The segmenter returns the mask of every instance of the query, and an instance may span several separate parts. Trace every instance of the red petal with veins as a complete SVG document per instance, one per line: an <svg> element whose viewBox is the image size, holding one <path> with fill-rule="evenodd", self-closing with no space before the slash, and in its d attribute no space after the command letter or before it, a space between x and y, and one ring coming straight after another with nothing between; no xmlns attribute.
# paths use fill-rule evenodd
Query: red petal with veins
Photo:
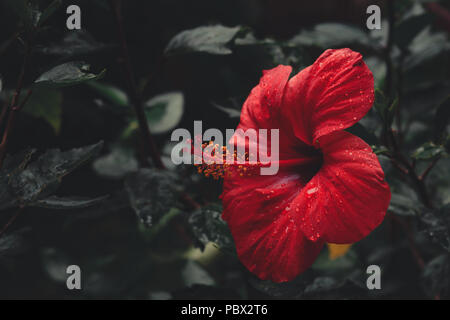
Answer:
<svg viewBox="0 0 450 320"><path fill-rule="evenodd" d="M324 239L326 242L342 244L352 243L360 240L366 236L381 223L388 208L391 196L389 187L384 178L384 174L376 156L364 141L348 132L341 131L320 138L319 143L324 156L323 164L319 171L306 185L292 203L292 207L298 208L301 213L301 228L310 240Z"/></svg>
<svg viewBox="0 0 450 320"><path fill-rule="evenodd" d="M361 54L348 49L340 49L338 50L327 50L319 57L313 65L303 70L289 81L286 89L286 93L283 102L283 110L290 121L296 136L305 142L311 145L320 137L335 131L346 129L356 123L369 111L374 101L374 81L372 73L363 61Z"/></svg>
<svg viewBox="0 0 450 320"><path fill-rule="evenodd" d="M280 138L279 143L280 159L293 159L299 154L299 150L308 146L302 143L295 135L289 122L283 115L281 111L282 103L289 77L292 71L292 67L281 65L273 69L264 71L259 84L253 89L244 104L241 113L240 123L237 129L247 130L250 129L279 129ZM268 147L270 150L270 139Z"/></svg>
<svg viewBox="0 0 450 320"><path fill-rule="evenodd" d="M323 242L311 242L301 232L298 212L289 207L291 200L297 196L303 185L301 176L296 174L280 172L275 176L263 176L241 177L239 175L232 179L226 179L224 185L223 201L224 207L223 218L228 224L235 240L238 255L242 263L253 273L262 279L277 282L290 281L308 268L314 261L322 248Z"/></svg>

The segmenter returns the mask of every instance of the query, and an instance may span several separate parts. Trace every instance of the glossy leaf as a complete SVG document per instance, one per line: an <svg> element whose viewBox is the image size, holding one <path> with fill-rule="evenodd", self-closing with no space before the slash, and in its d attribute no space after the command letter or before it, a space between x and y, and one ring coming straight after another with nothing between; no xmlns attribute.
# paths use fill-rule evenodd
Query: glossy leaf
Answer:
<svg viewBox="0 0 450 320"><path fill-rule="evenodd" d="M99 79L105 74L105 70L98 74L97 75L89 72L90 66L82 62L69 62L55 67L41 75L34 83L35 86L42 86L56 88L60 87L71 86L83 83L89 81Z"/></svg>
<svg viewBox="0 0 450 320"><path fill-rule="evenodd" d="M230 252L234 252L234 242L226 222L221 219L221 210L220 206L214 205L210 205L197 210L190 215L189 222L192 230L196 238L203 248L209 243L211 242L218 246L221 249Z"/></svg>
<svg viewBox="0 0 450 320"><path fill-rule="evenodd" d="M62 198L62 197L51 196L51 197L36 201L33 205L34 207L38 207L50 209L69 210L80 209L96 205L104 201L108 197L101 197L93 199L86 199L74 197L66 197Z"/></svg>
<svg viewBox="0 0 450 320"><path fill-rule="evenodd" d="M18 206L32 206L38 201L46 198L56 191L61 182L62 178L98 154L104 143L100 143L93 145L63 152L57 149L49 150L40 156L35 161L31 161L34 150L24 152L15 157L8 157L5 162L4 166L0 172L0 184L1 188L0 197L0 210Z"/></svg>
<svg viewBox="0 0 450 320"><path fill-rule="evenodd" d="M172 38L165 50L165 55L170 55L197 52L221 55L231 54L232 52L229 45L238 34L241 29L240 27L227 27L220 25L213 26L204 26L193 29L183 31Z"/></svg>
<svg viewBox="0 0 450 320"><path fill-rule="evenodd" d="M412 157L418 160L431 160L435 158L443 155L446 153L445 148L441 145L437 145L432 142L428 142L423 145L416 150L412 155Z"/></svg>
<svg viewBox="0 0 450 320"><path fill-rule="evenodd" d="M131 173L125 180L125 187L128 194L131 205L137 215L145 225L150 226L154 225L177 203L179 190L179 183L176 176L173 172L155 169L142 169L135 173Z"/></svg>

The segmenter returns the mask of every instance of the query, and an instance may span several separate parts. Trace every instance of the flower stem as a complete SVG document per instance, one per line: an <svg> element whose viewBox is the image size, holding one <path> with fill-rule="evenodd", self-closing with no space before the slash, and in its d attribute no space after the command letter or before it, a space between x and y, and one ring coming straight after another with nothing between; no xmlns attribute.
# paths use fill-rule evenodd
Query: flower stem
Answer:
<svg viewBox="0 0 450 320"><path fill-rule="evenodd" d="M122 53L122 58L124 62L126 76L134 109L138 120L140 130L144 144L144 146L148 146L151 158L155 166L160 169L166 169L161 159L161 156L150 130L145 114L141 96L137 89L133 69L131 64L129 52L124 29L122 10L122 0L109 0L114 13L117 26L118 37L121 43ZM193 209L201 208L199 204L187 194L183 193L181 198L184 203Z"/></svg>
<svg viewBox="0 0 450 320"><path fill-rule="evenodd" d="M25 75L28 68L30 58L31 54L31 34L26 43L26 48L21 69L18 80L16 88L12 98L11 104L5 106L0 117L0 127L2 124L4 119L8 116L8 120L4 131L2 137L0 147L0 168L2 167L4 159L6 154L9 138L13 129L17 117L17 113L22 109L28 101L33 91L29 90L26 96L20 104L19 101L24 84Z"/></svg>
<svg viewBox="0 0 450 320"><path fill-rule="evenodd" d="M121 44L122 56L125 74L128 84L133 107L137 117L142 140L143 140L145 148L144 154L150 153L149 154L155 166L160 169L164 169L165 167L161 159L160 154L150 130L146 117L141 97L137 89L135 78L131 62L126 38L123 24L122 7L122 0L110 0L110 4L114 12L117 28L117 33Z"/></svg>

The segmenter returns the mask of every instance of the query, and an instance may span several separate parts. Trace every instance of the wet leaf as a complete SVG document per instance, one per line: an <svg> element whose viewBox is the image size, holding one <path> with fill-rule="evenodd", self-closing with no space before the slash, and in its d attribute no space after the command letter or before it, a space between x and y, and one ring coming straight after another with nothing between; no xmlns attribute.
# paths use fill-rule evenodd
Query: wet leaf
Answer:
<svg viewBox="0 0 450 320"><path fill-rule="evenodd" d="M137 160L134 155L133 151L121 146L114 146L110 153L100 157L94 161L93 166L94 170L100 175L107 178L114 179L121 179L125 177L129 173L137 171L139 166Z"/></svg>
<svg viewBox="0 0 450 320"><path fill-rule="evenodd" d="M125 181L125 187L127 191L131 205L137 215L145 225L150 226L154 225L177 203L179 191L179 183L176 175L172 172L164 170L154 169L142 169L137 172L129 174Z"/></svg>
<svg viewBox="0 0 450 320"><path fill-rule="evenodd" d="M41 75L38 79L34 81L35 86L42 86L56 88L75 85L89 81L99 79L105 74L105 70L97 75L89 72L90 66L82 62L69 62L61 65L57 66Z"/></svg>
<svg viewBox="0 0 450 320"><path fill-rule="evenodd" d="M69 210L80 209L96 205L102 202L109 197L101 197L93 199L89 199L73 197L63 197L65 198L60 197L52 196L45 199L40 200L36 201L33 205L34 207L38 207L50 209Z"/></svg>
<svg viewBox="0 0 450 320"><path fill-rule="evenodd" d="M324 49L333 48L340 48L350 46L358 45L366 47L371 47L373 42L372 42L367 33L364 32L359 28L355 26L338 23L323 23L317 25L311 30L305 30L290 40L289 43L294 46L302 45L305 46L316 46Z"/></svg>
<svg viewBox="0 0 450 320"><path fill-rule="evenodd" d="M68 58L83 56L103 51L111 47L97 41L85 30L76 30L74 31L69 31L59 43L54 43L48 46L42 47L38 47L37 50L39 52L46 55L58 56L62 56L67 59Z"/></svg>
<svg viewBox="0 0 450 320"><path fill-rule="evenodd" d="M235 253L234 242L227 224L221 217L221 207L217 205L210 205L199 209L192 213L189 220L192 232L201 245L202 248L211 242L213 243L223 250L230 253Z"/></svg>
<svg viewBox="0 0 450 320"><path fill-rule="evenodd" d="M446 153L445 148L445 147L441 145L437 145L432 142L428 142L423 145L417 149L415 151L412 155L412 157L418 160L431 160L443 155Z"/></svg>
<svg viewBox="0 0 450 320"><path fill-rule="evenodd" d="M445 250L450 253L450 205L447 205L437 210L427 212L422 216L420 220L424 228L424 232L436 243L442 247Z"/></svg>
<svg viewBox="0 0 450 320"><path fill-rule="evenodd" d="M0 197L0 210L18 206L28 206L32 205L38 201L46 198L56 190L61 182L62 178L98 154L104 143L100 143L93 145L63 152L57 149L48 150L34 161L30 162L33 151L28 151L25 155L22 153L20 158L12 157L6 160L5 165L0 172L0 184L1 188Z"/></svg>
<svg viewBox="0 0 450 320"><path fill-rule="evenodd" d="M193 29L183 31L171 39L165 50L165 55L171 55L195 52L199 52L212 54L223 55L231 54L232 50L228 46L238 34L242 27L227 27L220 25L216 25L214 26L204 26Z"/></svg>

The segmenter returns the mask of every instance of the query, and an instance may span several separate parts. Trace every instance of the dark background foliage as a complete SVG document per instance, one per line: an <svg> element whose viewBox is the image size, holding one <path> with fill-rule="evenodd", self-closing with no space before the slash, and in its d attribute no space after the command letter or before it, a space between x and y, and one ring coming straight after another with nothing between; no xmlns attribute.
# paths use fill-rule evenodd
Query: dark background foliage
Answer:
<svg viewBox="0 0 450 320"><path fill-rule="evenodd" d="M188 1L180 0L126 1L119 7L120 1L84 0L76 1L0 0L0 101L8 116L15 112L8 108L15 91L22 87L21 101L27 101L14 120L15 127L10 131L6 120L1 124L1 134L10 133L7 146L0 149L11 155L3 161L0 174L0 298L41 298L97 299L108 298L160 299L205 298L213 299L280 298L326 299L371 298L418 298L441 299L450 298L450 174L448 122L450 116L449 1L398 0L387 3L381 1L211 0ZM392 201L384 224L338 259L330 259L326 247L312 268L290 283L278 284L258 280L238 262L227 226L220 218L220 182L200 176L192 167L173 167L170 162L170 133L176 127L193 129L193 120L202 120L204 128L236 128L241 105L261 75L261 71L282 64L292 65L296 72L309 65L326 49L349 47L362 53L376 80L376 104L361 123L349 129L372 145L379 157L392 191ZM382 7L383 29L376 32L365 28L368 4L378 4ZM82 31L67 31L65 10L69 4L78 4L82 11ZM82 291L69 291L66 287L66 267L74 263L82 268ZM137 129L142 118L136 117L132 107L144 106L144 117L154 134L155 149L150 148L148 139L141 140ZM366 287L366 267L372 263L382 267L382 290L369 291ZM131 88L114 9L119 8L135 83ZM154 150L160 150L162 165L158 159ZM29 57L23 76L24 57Z"/></svg>

